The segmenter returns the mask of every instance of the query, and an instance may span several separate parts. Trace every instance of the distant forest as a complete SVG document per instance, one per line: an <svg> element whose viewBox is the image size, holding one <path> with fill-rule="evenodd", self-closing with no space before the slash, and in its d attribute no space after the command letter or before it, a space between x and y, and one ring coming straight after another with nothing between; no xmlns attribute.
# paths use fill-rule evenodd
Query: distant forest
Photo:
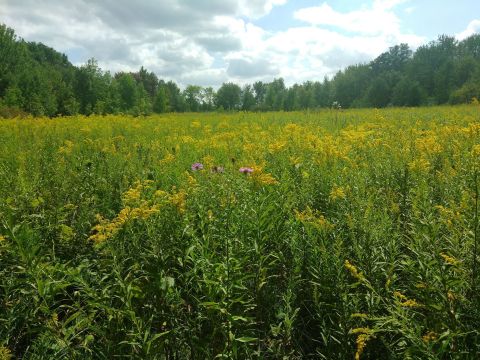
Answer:
<svg viewBox="0 0 480 360"><path fill-rule="evenodd" d="M118 72L114 74L101 70L94 59L79 67L72 65L66 56L41 43L28 42L17 37L13 29L0 24L0 117L10 117L28 114L36 116L50 116L84 114L118 114L147 115L152 113L231 110L258 111L281 110L288 111L331 107L332 103L343 108L367 107L410 106L465 103L480 97L480 34L473 35L462 41L457 41L454 37L443 35L413 52L406 43L394 46L369 63L353 65L337 73L333 78L306 82L287 87L281 77L268 83L259 81L242 87L233 83L223 83L217 91L211 87L189 85L182 91L174 81L164 81L143 67L137 72Z"/></svg>

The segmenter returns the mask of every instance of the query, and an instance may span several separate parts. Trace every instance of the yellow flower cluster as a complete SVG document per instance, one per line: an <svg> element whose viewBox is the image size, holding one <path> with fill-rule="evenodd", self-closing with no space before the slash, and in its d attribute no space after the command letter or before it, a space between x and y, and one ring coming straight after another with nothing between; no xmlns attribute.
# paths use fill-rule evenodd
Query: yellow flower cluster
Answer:
<svg viewBox="0 0 480 360"><path fill-rule="evenodd" d="M163 159L159 160L159 165L162 166L169 164L175 161L175 157L172 153L168 152Z"/></svg>
<svg viewBox="0 0 480 360"><path fill-rule="evenodd" d="M480 144L479 144L472 146L472 152L471 150L472 156L476 157L480 157Z"/></svg>
<svg viewBox="0 0 480 360"><path fill-rule="evenodd" d="M114 237L127 223L137 219L144 220L148 219L151 215L159 212L160 204L154 202L141 199L142 191L151 187L152 181L146 180L142 182L136 181L133 186L124 193L122 197L125 206L117 215L114 219L110 220L105 219L101 215L97 215L97 224L92 229L93 234L88 238L96 243L101 243Z"/></svg>
<svg viewBox="0 0 480 360"><path fill-rule="evenodd" d="M399 299L399 302L402 307L421 307L422 305L417 302L418 301L412 299L408 299L405 295L398 291L395 291L393 294L395 297Z"/></svg>
<svg viewBox="0 0 480 360"><path fill-rule="evenodd" d="M436 204L435 209L439 212L440 218L445 225L449 228L452 229L454 226L454 222L456 222L460 221L462 216L459 210L455 211L453 209L447 208L441 205L437 205Z"/></svg>
<svg viewBox="0 0 480 360"><path fill-rule="evenodd" d="M278 182L271 174L267 173L255 173L254 171L252 178L252 179L256 184L261 185L274 185L278 184Z"/></svg>
<svg viewBox="0 0 480 360"><path fill-rule="evenodd" d="M355 360L359 360L361 356L363 353L368 341L372 338L374 337L374 333L372 329L368 328L356 328L351 330L350 329L350 334L360 334L357 336L356 343L356 347Z"/></svg>
<svg viewBox="0 0 480 360"><path fill-rule="evenodd" d="M143 184L139 181L136 181L133 187L129 189L123 194L122 199L125 205L126 204L131 204L136 203L139 199L140 201L141 193L143 188Z"/></svg>
<svg viewBox="0 0 480 360"><path fill-rule="evenodd" d="M0 346L0 360L9 360L13 359L13 356L11 352L8 348L4 346Z"/></svg>
<svg viewBox="0 0 480 360"><path fill-rule="evenodd" d="M319 230L324 231L329 231L333 229L334 225L327 220L321 213L316 210L312 210L308 205L305 210L301 212L294 210L296 220L304 224L310 225Z"/></svg>
<svg viewBox="0 0 480 360"><path fill-rule="evenodd" d="M179 213L181 214L185 213L186 209L186 200L187 194L185 190L181 189L180 190L176 190L176 188L173 188L172 193L169 197L169 202L176 207Z"/></svg>
<svg viewBox="0 0 480 360"><path fill-rule="evenodd" d="M436 339L437 339L437 334L435 332L431 331L429 331L429 332L422 336L422 340L426 343L430 342Z"/></svg>
<svg viewBox="0 0 480 360"><path fill-rule="evenodd" d="M149 206L145 200L140 206L135 208L125 207L119 213L113 220L109 221L98 215L96 220L100 223L96 225L92 229L95 233L88 238L97 243L101 243L115 236L123 227L128 222L136 219L140 219L144 220L150 217L151 215L159 212L159 206L157 205Z"/></svg>
<svg viewBox="0 0 480 360"><path fill-rule="evenodd" d="M430 168L430 161L422 157L411 161L411 162L408 163L408 168L413 171L422 172L427 172Z"/></svg>
<svg viewBox="0 0 480 360"><path fill-rule="evenodd" d="M63 154L69 154L72 152L74 145L74 143L73 142L69 140L65 140L64 143L65 144L58 149L58 153Z"/></svg>
<svg viewBox="0 0 480 360"><path fill-rule="evenodd" d="M359 272L357 268L347 259L346 259L344 263L345 268L349 271L352 276L360 281L364 281L365 279L365 278L361 272Z"/></svg>
<svg viewBox="0 0 480 360"><path fill-rule="evenodd" d="M284 149L287 143L286 141L276 141L276 142L269 144L268 149L271 154L274 154L279 152L283 149Z"/></svg>
<svg viewBox="0 0 480 360"><path fill-rule="evenodd" d="M440 153L442 150L442 146L440 145L436 136L430 132L425 132L424 136L420 137L415 140L415 145L417 149L421 154L425 154L429 155L436 154Z"/></svg>
<svg viewBox="0 0 480 360"><path fill-rule="evenodd" d="M440 255L446 263L450 265L455 266L459 265L460 261L453 257L448 255L443 252L441 252Z"/></svg>
<svg viewBox="0 0 480 360"><path fill-rule="evenodd" d="M329 198L334 201L338 199L345 199L346 197L346 193L344 188L336 185L334 185L331 190Z"/></svg>

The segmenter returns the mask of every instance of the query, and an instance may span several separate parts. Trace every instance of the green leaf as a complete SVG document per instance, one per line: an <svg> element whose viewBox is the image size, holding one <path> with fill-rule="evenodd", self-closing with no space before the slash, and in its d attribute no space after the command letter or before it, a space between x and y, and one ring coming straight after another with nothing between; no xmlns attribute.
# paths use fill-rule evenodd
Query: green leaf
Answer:
<svg viewBox="0 0 480 360"><path fill-rule="evenodd" d="M238 338L235 338L235 340L243 343L247 343L256 341L259 338L249 337L242 337Z"/></svg>

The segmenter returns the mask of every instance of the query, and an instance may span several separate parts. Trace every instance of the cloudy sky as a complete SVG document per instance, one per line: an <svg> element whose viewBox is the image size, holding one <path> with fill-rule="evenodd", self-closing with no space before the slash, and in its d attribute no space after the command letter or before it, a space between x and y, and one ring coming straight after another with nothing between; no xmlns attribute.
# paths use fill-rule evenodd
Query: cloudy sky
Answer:
<svg viewBox="0 0 480 360"><path fill-rule="evenodd" d="M164 79L171 79L182 85L193 84L218 87L222 82L251 83L258 80L269 81L276 77L283 77L288 85L307 80L320 80L351 64L368 61L395 44L406 42L413 48L436 38L440 34L454 35L461 39L480 31L480 0L227 0L0 0L0 22L12 27L18 35L28 41L40 41L66 54L74 64L79 65L92 57L96 58L102 68L113 72L121 70L136 71L142 65Z"/></svg>

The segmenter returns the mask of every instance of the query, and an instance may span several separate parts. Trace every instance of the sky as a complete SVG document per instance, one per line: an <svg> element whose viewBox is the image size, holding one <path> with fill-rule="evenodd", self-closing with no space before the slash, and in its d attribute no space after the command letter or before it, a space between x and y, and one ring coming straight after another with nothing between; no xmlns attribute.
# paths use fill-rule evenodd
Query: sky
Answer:
<svg viewBox="0 0 480 360"><path fill-rule="evenodd" d="M480 31L480 0L328 0L324 1L302 0L0 0L0 22L14 29L17 35L27 41L41 42L67 55L72 63L80 66L93 56L102 69L110 71L137 71L142 65L162 79L175 81L182 87L192 84L217 88L224 82L243 84L271 80L282 77L287 85L331 77L338 71L350 65L369 61L396 44L408 43L413 50L443 34L455 36L460 40Z"/></svg>

